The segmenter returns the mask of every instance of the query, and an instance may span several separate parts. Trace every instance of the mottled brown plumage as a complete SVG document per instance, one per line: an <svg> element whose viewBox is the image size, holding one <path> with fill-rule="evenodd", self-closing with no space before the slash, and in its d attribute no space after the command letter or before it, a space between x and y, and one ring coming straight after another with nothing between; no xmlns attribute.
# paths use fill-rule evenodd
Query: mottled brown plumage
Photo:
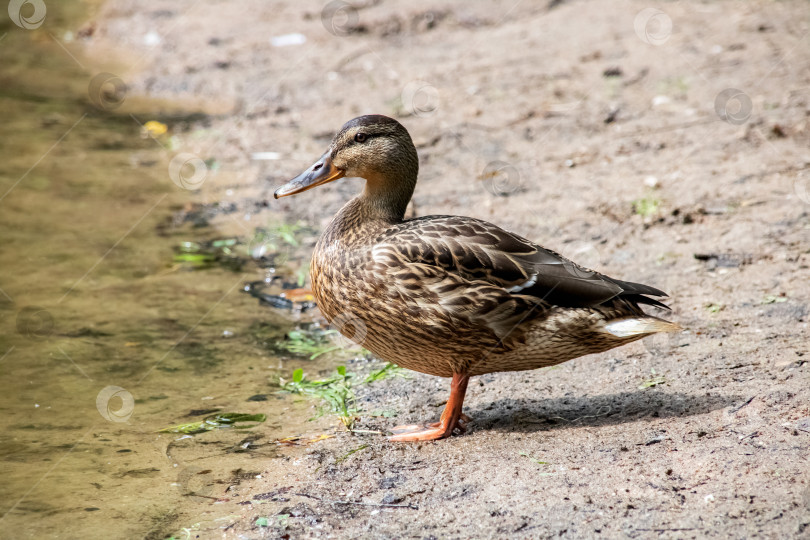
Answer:
<svg viewBox="0 0 810 540"><path fill-rule="evenodd" d="M678 325L644 314L638 304L666 307L654 298L666 294L650 286L617 280L582 267L549 250L487 222L462 216L430 216L408 220L403 219L416 183L419 159L407 130L394 120L378 114L356 118L343 126L324 155L312 167L275 192L277 197L294 194L345 176L367 179L363 193L346 204L334 218L315 247L311 268L312 287L321 311L343 334L358 341L382 359L416 371L453 379L453 392L440 422L427 428L406 425L392 440L427 440L449 436L455 427L463 429L461 408L468 377L492 372L535 369L616 347L657 332L677 330Z"/></svg>

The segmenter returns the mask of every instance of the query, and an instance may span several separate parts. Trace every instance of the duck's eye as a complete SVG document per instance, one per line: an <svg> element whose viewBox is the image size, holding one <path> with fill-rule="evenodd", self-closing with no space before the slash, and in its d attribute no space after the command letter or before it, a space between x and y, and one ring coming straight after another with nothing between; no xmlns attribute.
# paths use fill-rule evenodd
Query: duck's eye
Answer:
<svg viewBox="0 0 810 540"><path fill-rule="evenodd" d="M367 136L365 133L359 132L354 137L355 142L362 143L366 141L367 140Z"/></svg>

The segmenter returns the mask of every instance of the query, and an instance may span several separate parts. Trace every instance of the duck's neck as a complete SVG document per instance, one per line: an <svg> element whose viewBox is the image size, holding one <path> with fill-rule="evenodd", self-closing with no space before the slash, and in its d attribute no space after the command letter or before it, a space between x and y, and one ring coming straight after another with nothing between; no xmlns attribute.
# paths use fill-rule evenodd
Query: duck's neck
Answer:
<svg viewBox="0 0 810 540"><path fill-rule="evenodd" d="M384 221L392 224L402 222L415 188L417 174L417 170L409 170L398 173L391 173L383 175L370 176L366 181L363 193L357 198L364 218L370 221Z"/></svg>
<svg viewBox="0 0 810 540"><path fill-rule="evenodd" d="M364 245L390 226L402 222L416 182L416 174L411 178L401 178L386 187L385 181L378 178L367 179L364 191L358 196L349 201L335 216L321 237L320 244L324 247L338 244L349 245Z"/></svg>
<svg viewBox="0 0 810 540"><path fill-rule="evenodd" d="M322 236L321 243L325 246L337 243L349 244L358 243L363 244L371 240L380 232L391 226L402 222L415 188L418 174L418 158L416 149L408 139L407 151L398 153L397 157L387 160L384 167L365 173L365 186L362 193L347 203L337 214Z"/></svg>

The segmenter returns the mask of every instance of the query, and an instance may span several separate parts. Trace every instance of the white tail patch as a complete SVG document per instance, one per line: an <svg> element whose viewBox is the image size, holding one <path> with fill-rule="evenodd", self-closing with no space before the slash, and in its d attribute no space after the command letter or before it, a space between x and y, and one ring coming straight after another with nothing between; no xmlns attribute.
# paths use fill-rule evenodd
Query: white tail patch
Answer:
<svg viewBox="0 0 810 540"><path fill-rule="evenodd" d="M654 318L628 318L610 321L604 325L604 330L609 333L617 337L622 338L661 332L672 332L681 330L680 326L674 323Z"/></svg>

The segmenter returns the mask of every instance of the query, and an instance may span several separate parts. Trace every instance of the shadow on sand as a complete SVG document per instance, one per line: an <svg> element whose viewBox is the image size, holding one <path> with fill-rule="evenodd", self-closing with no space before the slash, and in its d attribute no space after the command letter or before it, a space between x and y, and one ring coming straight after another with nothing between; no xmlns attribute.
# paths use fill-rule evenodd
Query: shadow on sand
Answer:
<svg viewBox="0 0 810 540"><path fill-rule="evenodd" d="M570 426L599 426L629 423L651 418L685 417L703 414L746 402L744 397L738 396L724 396L713 394L694 395L693 394L640 391L591 396L567 397L543 400L504 399L468 411L476 430L492 430L518 432L532 432L566 428Z"/></svg>

